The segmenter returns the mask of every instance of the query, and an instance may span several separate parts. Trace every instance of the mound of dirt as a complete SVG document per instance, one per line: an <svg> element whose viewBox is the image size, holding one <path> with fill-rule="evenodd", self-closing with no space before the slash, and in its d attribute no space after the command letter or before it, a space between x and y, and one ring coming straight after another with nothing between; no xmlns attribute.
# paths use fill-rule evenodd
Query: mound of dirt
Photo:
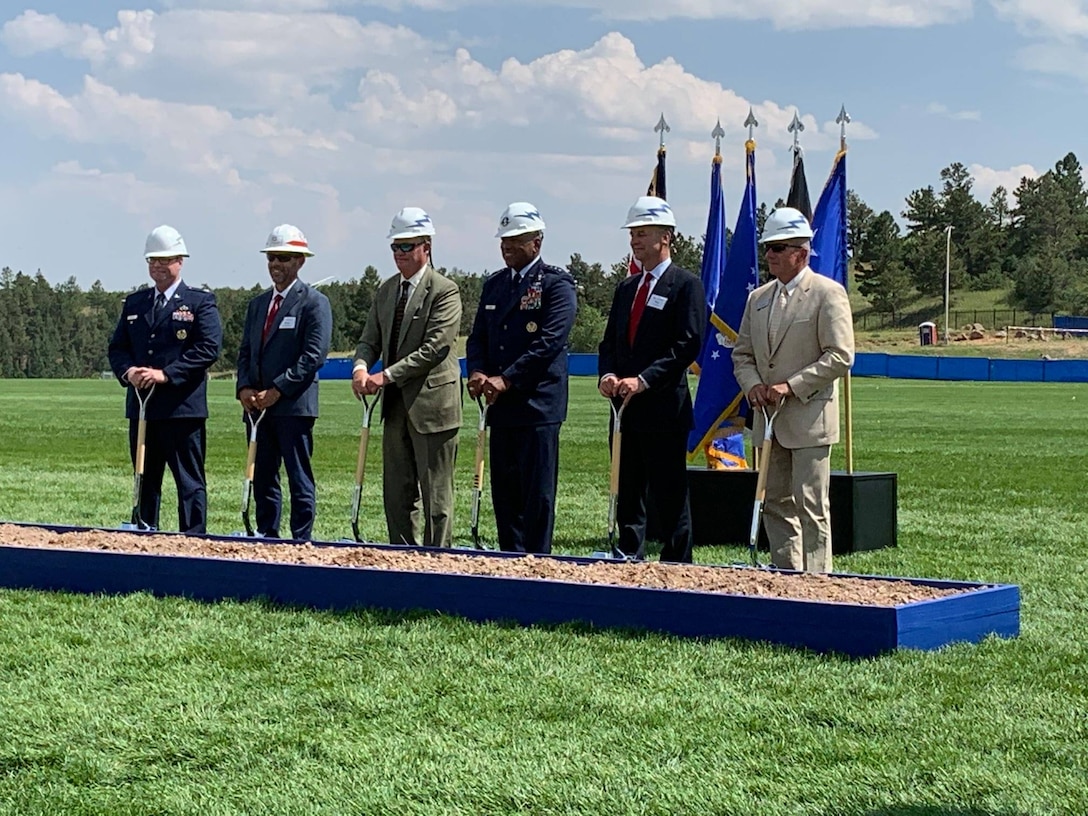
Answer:
<svg viewBox="0 0 1088 816"><path fill-rule="evenodd" d="M577 563L544 556L489 557L454 551L435 552L412 549L277 543L247 539L220 541L177 535L143 535L101 529L59 533L48 529L0 524L0 546L64 549L239 559L301 565L314 565L411 572L430 572L519 578L809 600L880 606L891 606L959 594L961 590L935 588L897 581L786 573L770 570L646 562L605 562Z"/></svg>

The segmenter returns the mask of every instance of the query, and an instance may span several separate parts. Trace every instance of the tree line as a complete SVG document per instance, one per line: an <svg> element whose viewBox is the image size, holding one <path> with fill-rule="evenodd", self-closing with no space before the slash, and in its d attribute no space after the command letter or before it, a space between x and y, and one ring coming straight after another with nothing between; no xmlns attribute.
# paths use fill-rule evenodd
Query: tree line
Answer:
<svg viewBox="0 0 1088 816"><path fill-rule="evenodd" d="M958 161L940 171L940 188L931 185L910 192L901 213L905 231L890 211L875 213L854 190L848 192L848 244L854 281L875 312L896 314L919 298L943 294L948 228L952 227L949 270L952 290L1007 288L1008 306L1033 312L1088 313L1088 191L1078 158L1071 152L1038 179L1023 178L1011 195L999 186L985 203L975 198L971 173ZM88 377L108 369L106 348L126 293L108 291L97 281L84 292L72 278L54 286L39 272L32 276L6 267L0 273L0 377ZM594 352L601 338L615 287L629 273L626 257L606 266L575 253L566 264L578 287L578 314L571 338L572 350ZM375 266L367 266L358 278L323 284L334 318L332 349L346 354L354 350L381 279ZM263 287L215 288L224 332L224 352L215 369L231 371L241 339L247 304ZM460 333L469 334L485 276L458 269L439 269L460 286L464 308ZM703 238L678 233L672 257L680 265L696 272L701 266ZM761 203L756 221L760 229L770 209Z"/></svg>

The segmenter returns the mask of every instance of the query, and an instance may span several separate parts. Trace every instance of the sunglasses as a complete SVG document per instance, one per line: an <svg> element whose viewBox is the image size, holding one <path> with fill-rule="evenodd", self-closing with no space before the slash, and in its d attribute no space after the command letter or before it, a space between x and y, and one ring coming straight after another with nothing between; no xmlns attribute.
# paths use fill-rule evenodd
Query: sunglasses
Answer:
<svg viewBox="0 0 1088 816"><path fill-rule="evenodd" d="M269 262L277 262L286 263L291 261L296 255L292 253L265 253Z"/></svg>
<svg viewBox="0 0 1088 816"><path fill-rule="evenodd" d="M766 244L765 248L767 252L777 254L789 249L803 249L803 247L783 244Z"/></svg>
<svg viewBox="0 0 1088 816"><path fill-rule="evenodd" d="M412 252L415 248L424 244L425 242L412 243L406 242L396 242L390 244L392 251L406 254Z"/></svg>
<svg viewBox="0 0 1088 816"><path fill-rule="evenodd" d="M148 266L163 265L170 265L181 260L181 256L175 256L173 257L152 257L146 259Z"/></svg>

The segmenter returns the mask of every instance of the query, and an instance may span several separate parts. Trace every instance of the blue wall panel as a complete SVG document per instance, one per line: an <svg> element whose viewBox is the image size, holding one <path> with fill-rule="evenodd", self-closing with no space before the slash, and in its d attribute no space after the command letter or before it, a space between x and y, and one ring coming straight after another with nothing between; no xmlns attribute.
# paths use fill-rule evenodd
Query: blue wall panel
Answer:
<svg viewBox="0 0 1088 816"><path fill-rule="evenodd" d="M857 353L852 371L854 377L885 377L899 379L924 379L954 381L1049 382L1088 382L1088 360L1007 360L970 357L953 357L910 355L892 355L884 353ZM326 380L350 380L353 362L352 358L329 358L321 370L320 377ZM574 376L597 376L597 354L569 354L569 373ZM460 357L461 375L467 378L466 361ZM381 370L380 363L373 368L374 373Z"/></svg>

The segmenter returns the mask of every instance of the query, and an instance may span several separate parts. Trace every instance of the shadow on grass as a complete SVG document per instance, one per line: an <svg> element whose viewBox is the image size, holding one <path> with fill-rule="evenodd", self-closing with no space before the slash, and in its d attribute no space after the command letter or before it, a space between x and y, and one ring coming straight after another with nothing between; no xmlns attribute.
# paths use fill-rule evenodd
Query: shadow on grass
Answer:
<svg viewBox="0 0 1088 816"><path fill-rule="evenodd" d="M529 630L588 638L603 638L632 642L727 644L734 649L746 652L769 652L797 655L820 661L846 665L880 659L880 657L860 658L833 652L818 653L805 648L743 638L730 638L688 637L636 627L606 627L578 621L521 623L511 619L494 619L480 620L440 611L424 609L398 610L361 606L348 609L317 609L303 605L283 603L269 598L257 598L246 601L226 601L230 603L254 604L268 613L301 612L334 620L354 622L364 626L379 626L396 627L430 623L451 626L466 624L506 631Z"/></svg>

